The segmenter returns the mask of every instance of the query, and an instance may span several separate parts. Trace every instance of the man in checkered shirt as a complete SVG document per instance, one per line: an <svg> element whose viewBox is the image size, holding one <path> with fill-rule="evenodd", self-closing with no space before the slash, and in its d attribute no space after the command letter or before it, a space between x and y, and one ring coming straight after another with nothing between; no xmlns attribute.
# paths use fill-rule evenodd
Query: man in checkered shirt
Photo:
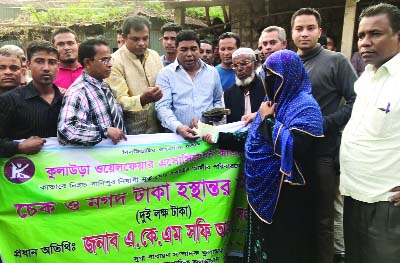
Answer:
<svg viewBox="0 0 400 263"><path fill-rule="evenodd" d="M65 95L58 123L58 138L61 144L68 144L90 146L95 145L105 138L110 138L115 145L122 139L126 139L121 107L116 102L108 86L109 85L102 81L110 75L112 65L110 48L105 40L92 38L84 41L80 44L79 51L79 62L83 65L84 69L82 74L71 86Z"/></svg>

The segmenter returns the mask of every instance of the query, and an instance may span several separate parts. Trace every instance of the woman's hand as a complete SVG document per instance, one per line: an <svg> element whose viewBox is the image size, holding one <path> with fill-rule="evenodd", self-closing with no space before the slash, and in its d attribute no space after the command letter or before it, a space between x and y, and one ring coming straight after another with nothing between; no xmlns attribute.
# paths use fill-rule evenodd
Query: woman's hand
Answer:
<svg viewBox="0 0 400 263"><path fill-rule="evenodd" d="M265 101L267 102L262 102L260 108L259 107L260 113L262 120L264 120L267 115L274 115L275 111L275 109L276 103L272 104L271 101Z"/></svg>

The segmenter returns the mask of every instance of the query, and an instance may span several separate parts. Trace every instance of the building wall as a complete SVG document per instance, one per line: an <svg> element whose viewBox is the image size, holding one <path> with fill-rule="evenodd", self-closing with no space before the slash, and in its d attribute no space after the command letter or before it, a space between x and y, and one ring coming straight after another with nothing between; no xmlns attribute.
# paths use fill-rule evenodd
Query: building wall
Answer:
<svg viewBox="0 0 400 263"><path fill-rule="evenodd" d="M289 50L294 48L291 38L291 15L297 10L302 7L312 7L317 9L321 13L322 19L322 27L324 32L334 36L340 44L341 33L343 22L345 0L335 1L334 5L328 3L333 1L324 0L316 1L311 1L283 0L279 1L271 0L258 1L254 0L244 0L239 3L235 2L230 7L231 16L234 23L232 26L233 31L240 34L242 42L242 46L246 46L256 49L260 33L266 26L276 25L286 29L289 46ZM332 8L325 8L329 6Z"/></svg>
<svg viewBox="0 0 400 263"><path fill-rule="evenodd" d="M290 23L292 14L301 7L312 7L316 9L320 12L322 19L322 26L323 33L333 36L337 42L336 45L339 51L340 47L343 25L345 0L254 0L245 0L237 1L233 0L230 4L230 9L232 25L232 30L241 36L242 46L257 48L258 40L261 32L265 27L273 25L281 26L286 30L290 49L294 50L295 48L291 39L291 27ZM363 0L357 3L357 8L356 17L358 17L362 10L369 5L384 2L398 6L400 9L400 0L388 0L384 1L368 0ZM357 38L356 34L358 26L358 22L354 21L355 26L354 43L353 45L355 50Z"/></svg>

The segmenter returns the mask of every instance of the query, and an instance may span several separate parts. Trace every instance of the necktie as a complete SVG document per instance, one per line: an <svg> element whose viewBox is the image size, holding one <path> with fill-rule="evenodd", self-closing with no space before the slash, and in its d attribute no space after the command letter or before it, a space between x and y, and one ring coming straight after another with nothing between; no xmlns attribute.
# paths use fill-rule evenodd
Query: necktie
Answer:
<svg viewBox="0 0 400 263"><path fill-rule="evenodd" d="M118 128L124 132L126 135L126 131L123 119L118 109L116 101L112 93L108 84L109 83L103 82L102 84L102 88L109 106L111 119L113 123L113 127Z"/></svg>

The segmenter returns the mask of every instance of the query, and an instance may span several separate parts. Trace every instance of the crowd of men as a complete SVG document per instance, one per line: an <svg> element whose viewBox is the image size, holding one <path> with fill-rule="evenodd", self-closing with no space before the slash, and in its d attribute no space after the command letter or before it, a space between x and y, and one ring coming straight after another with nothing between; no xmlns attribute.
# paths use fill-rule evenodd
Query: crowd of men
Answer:
<svg viewBox="0 0 400 263"><path fill-rule="evenodd" d="M142 16L130 16L123 22L118 40L119 49L113 54L107 42L99 38L89 38L80 42L75 32L66 28L56 30L49 41L33 41L26 47L26 53L18 47L4 46L0 49L0 157L9 157L18 154L37 154L50 137L58 137L60 144L92 146L107 138L116 144L128 135L148 133L173 132L188 140L195 140L199 137L193 128L204 118L202 112L215 108L225 107L231 110L226 122L246 121L257 111L271 84L261 65L273 53L287 48L286 30L278 26L269 26L261 32L257 51L242 46L239 36L231 31L219 34L217 47L207 40L200 40L196 33L169 22L161 28L164 56L149 48L151 26L149 20ZM367 66L359 79L349 59L336 50L335 40L327 35L325 46L319 43L322 31L322 18L314 8L302 8L293 14L291 22L291 35L300 57L312 81L312 94L320 106L323 116L324 137L316 143L314 155L317 198L314 205L316 209L315 222L317 244L316 263L344 262L344 251L348 263L398 262L400 255L400 155L399 132L400 93L398 86L400 79L400 8L387 4L379 4L365 9L360 16L358 32L358 54ZM340 229L344 194L344 233L345 247ZM339 227L334 232L334 220Z"/></svg>

